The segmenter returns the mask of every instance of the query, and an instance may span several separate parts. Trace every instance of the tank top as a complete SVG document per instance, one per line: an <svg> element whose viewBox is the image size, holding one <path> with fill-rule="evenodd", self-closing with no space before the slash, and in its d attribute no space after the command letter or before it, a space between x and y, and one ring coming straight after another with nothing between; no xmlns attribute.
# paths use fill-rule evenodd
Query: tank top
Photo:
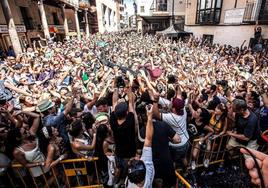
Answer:
<svg viewBox="0 0 268 188"><path fill-rule="evenodd" d="M45 162L45 158L42 152L40 151L38 139L36 139L36 147L34 149L27 151L26 151L21 147L17 147L17 149L24 153L25 157L25 160L26 158L27 162L32 163ZM29 168L30 172L32 173L33 177L37 177L43 174L43 172L45 173L49 170L42 167L38 166L37 167L33 167Z"/></svg>
<svg viewBox="0 0 268 188"><path fill-rule="evenodd" d="M217 121L215 114L213 114L210 120L209 125L214 129L216 133L221 131L222 127L222 123L221 119L218 119Z"/></svg>

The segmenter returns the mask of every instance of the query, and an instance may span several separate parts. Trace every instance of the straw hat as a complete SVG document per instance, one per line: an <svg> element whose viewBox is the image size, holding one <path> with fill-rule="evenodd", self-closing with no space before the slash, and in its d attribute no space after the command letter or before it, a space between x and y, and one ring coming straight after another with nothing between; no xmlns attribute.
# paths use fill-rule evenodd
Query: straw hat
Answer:
<svg viewBox="0 0 268 188"><path fill-rule="evenodd" d="M53 102L48 99L46 99L37 104L36 111L38 112L42 112L46 111L51 108L55 105L54 102Z"/></svg>

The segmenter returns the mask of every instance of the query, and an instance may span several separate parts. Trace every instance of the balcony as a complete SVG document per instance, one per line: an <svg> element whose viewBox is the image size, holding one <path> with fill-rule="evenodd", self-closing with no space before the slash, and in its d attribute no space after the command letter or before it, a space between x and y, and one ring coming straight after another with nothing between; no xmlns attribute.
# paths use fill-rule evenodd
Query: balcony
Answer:
<svg viewBox="0 0 268 188"><path fill-rule="evenodd" d="M150 11L151 9L152 13L151 11L152 15L157 16L165 16L169 15L168 8L167 0L154 0L153 4L152 5Z"/></svg>
<svg viewBox="0 0 268 188"><path fill-rule="evenodd" d="M79 0L60 0L61 2L69 5L75 7L79 7Z"/></svg>
<svg viewBox="0 0 268 188"><path fill-rule="evenodd" d="M252 1L247 1L245 9L243 18L243 22L248 23L257 21L258 19L261 7L262 0L256 0L254 1L250 0Z"/></svg>

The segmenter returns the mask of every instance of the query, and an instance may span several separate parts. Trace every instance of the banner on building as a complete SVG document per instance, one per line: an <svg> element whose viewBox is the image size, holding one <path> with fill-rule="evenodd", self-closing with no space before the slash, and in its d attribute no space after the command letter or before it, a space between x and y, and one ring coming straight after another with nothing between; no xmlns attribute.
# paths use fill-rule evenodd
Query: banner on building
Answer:
<svg viewBox="0 0 268 188"><path fill-rule="evenodd" d="M224 23L229 24L238 24L242 23L244 14L244 9L230 9L225 11L225 16Z"/></svg>
<svg viewBox="0 0 268 188"><path fill-rule="evenodd" d="M64 26L62 25L49 25L49 32L52 33L64 33Z"/></svg>
<svg viewBox="0 0 268 188"><path fill-rule="evenodd" d="M16 31L19 33L26 32L26 27L23 25L16 25ZM8 33L8 29L7 25L0 25L0 33Z"/></svg>

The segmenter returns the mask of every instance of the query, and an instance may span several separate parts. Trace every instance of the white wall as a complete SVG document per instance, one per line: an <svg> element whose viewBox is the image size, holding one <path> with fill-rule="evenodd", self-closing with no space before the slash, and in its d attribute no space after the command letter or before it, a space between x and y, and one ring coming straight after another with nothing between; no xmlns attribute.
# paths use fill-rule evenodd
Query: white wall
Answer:
<svg viewBox="0 0 268 188"><path fill-rule="evenodd" d="M136 1L137 7L137 14L143 16L151 16L152 12L150 9L152 5L154 0L138 0ZM145 12L141 12L141 8L139 7L144 6L144 8Z"/></svg>
<svg viewBox="0 0 268 188"><path fill-rule="evenodd" d="M116 5L115 1L113 0L96 0L96 4L97 14L98 22L99 32L102 33L106 31L110 31L109 32L113 31L117 31L120 23L117 23L117 16L120 16L119 12L117 15L116 12L118 11ZM116 24L115 25L111 24L111 26L108 25L108 19L107 15L105 16L102 15L106 13L104 11L103 13L102 7L104 4L107 8L106 9L107 12L108 8L112 10L112 13L114 13L115 11L114 22L116 22ZM105 20L106 21L106 25L102 23L104 23ZM110 22L112 23L112 21ZM104 20L103 19L104 17Z"/></svg>
<svg viewBox="0 0 268 188"><path fill-rule="evenodd" d="M202 34L207 34L214 35L213 43L225 44L228 44L234 46L239 46L244 42L242 41L247 40L245 44L246 45L250 44L249 43L250 38L254 37L254 25L245 25L243 26L185 26L185 31L192 32L194 36L201 37L204 35ZM262 25L262 34L263 38L268 38L268 26L266 25Z"/></svg>
<svg viewBox="0 0 268 188"><path fill-rule="evenodd" d="M137 0L137 6L138 14L142 16L151 16L153 11L154 10L150 10L151 6L153 9L155 5L154 0ZM185 15L185 0L174 0L174 15ZM172 0L167 0L167 12L169 12L169 15L172 15ZM141 12L141 6L145 6L144 7L145 12Z"/></svg>

